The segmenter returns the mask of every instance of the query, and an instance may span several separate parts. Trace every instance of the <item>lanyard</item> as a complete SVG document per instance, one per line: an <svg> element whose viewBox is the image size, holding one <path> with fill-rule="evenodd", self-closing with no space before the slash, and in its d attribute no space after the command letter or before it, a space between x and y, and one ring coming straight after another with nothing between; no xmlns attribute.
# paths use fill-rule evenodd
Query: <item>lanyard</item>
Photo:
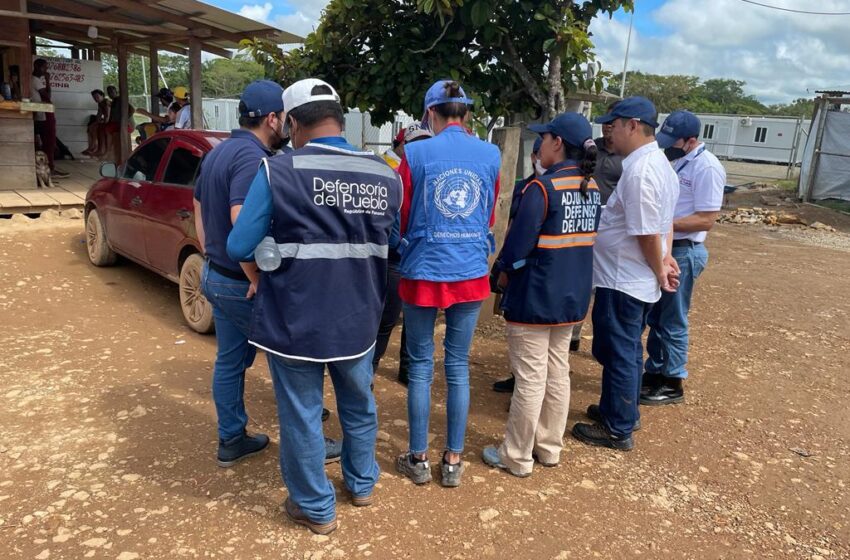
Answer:
<svg viewBox="0 0 850 560"><path fill-rule="evenodd" d="M676 170L677 175L678 174L690 163L695 159L701 155L704 151L706 147L703 145L697 152L695 156L689 160L688 160Z"/></svg>

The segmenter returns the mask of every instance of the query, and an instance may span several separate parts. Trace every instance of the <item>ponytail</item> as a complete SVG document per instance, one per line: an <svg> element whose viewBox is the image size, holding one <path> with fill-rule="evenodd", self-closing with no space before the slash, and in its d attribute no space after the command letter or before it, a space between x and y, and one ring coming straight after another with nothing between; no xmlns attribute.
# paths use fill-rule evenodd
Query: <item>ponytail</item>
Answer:
<svg viewBox="0 0 850 560"><path fill-rule="evenodd" d="M468 104L460 102L450 102L439 104L434 106L434 110L441 116L446 119L463 119L466 115L468 111ZM460 84L456 81L450 80L445 80L444 85L446 98L461 98L465 96L462 94Z"/></svg>
<svg viewBox="0 0 850 560"><path fill-rule="evenodd" d="M580 168L584 177L581 183L580 189L583 196L587 199L587 190L589 182L595 170L598 151L596 144L591 137L584 142L583 149L584 154L580 164Z"/></svg>
<svg viewBox="0 0 850 560"><path fill-rule="evenodd" d="M562 140L564 148L564 154L565 158L578 162L583 178L580 187L580 191L585 199L589 196L587 192L590 181L595 170L598 149L593 139L588 138L581 147L577 147Z"/></svg>

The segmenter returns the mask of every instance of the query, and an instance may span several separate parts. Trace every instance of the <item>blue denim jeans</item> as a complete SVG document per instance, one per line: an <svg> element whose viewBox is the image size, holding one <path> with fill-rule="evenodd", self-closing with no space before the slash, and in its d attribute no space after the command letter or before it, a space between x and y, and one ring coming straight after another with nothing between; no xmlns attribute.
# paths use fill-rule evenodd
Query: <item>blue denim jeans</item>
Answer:
<svg viewBox="0 0 850 560"><path fill-rule="evenodd" d="M217 354L214 368L212 390L217 413L219 440L224 442L242 435L246 427L248 419L244 403L244 392L245 370L252 365L256 354L256 348L248 343L248 337L253 305L253 301L245 297L249 287L249 282L231 279L211 269L206 264L203 271L202 288L205 296L212 305L217 345Z"/></svg>
<svg viewBox="0 0 850 560"><path fill-rule="evenodd" d="M335 490L326 475L324 463L326 451L321 417L322 413L324 372L327 365L336 396L338 414L343 434L341 466L346 487L356 496L367 496L371 493L380 473L375 454L377 430L377 417L375 399L370 387L373 377L372 351L356 359L331 362L313 362L289 359L267 353L277 402L280 433L280 465L282 477L291 498L312 521L322 523L330 522L335 516Z"/></svg>
<svg viewBox="0 0 850 560"><path fill-rule="evenodd" d="M596 290L592 315L594 335L592 349L593 356L603 367L601 396L599 405L604 424L613 435L625 437L630 436L639 417L639 401L643 361L643 349L641 337L646 325L646 318L653 304L643 302L620 291L599 287Z"/></svg>
<svg viewBox="0 0 850 560"><path fill-rule="evenodd" d="M410 360L408 392L409 452L420 454L427 452L430 411L431 388L434 372L434 329L438 308L422 307L405 303L403 309L406 334L406 345ZM447 450L458 453L463 451L469 404L469 377L468 356L481 305L481 301L455 304L445 310L446 330L444 343L445 353L445 373L448 390L447 408Z"/></svg>
<svg viewBox="0 0 850 560"><path fill-rule="evenodd" d="M645 363L645 372L649 374L661 374L668 377L687 379L688 374L687 369L689 338L688 315L695 281L703 271L708 261L708 253L704 244L698 244L692 247L687 246L673 247L672 254L677 261L681 271L679 289L674 293L663 292L661 300L654 305L647 322L650 329L647 341L648 358Z"/></svg>

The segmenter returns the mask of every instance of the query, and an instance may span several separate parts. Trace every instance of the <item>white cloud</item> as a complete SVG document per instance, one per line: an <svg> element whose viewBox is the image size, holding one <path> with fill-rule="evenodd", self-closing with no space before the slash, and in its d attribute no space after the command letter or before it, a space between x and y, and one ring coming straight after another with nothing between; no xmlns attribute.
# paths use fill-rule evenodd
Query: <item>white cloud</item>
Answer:
<svg viewBox="0 0 850 560"><path fill-rule="evenodd" d="M742 80L748 83L745 90L767 103L788 102L799 97L812 97L814 90L846 82L850 71L850 58L846 30L850 24L850 16L819 16L795 14L753 6L736 0L669 0L651 15L662 33L658 36L644 36L633 30L629 69L660 74L686 74L698 76L703 79L726 78ZM629 25L601 18L591 25L597 53L607 70L621 72ZM803 3L793 0L772 0L773 5L799 9L801 4L819 11L847 11L846 4L836 0L823 0L817 3Z"/></svg>
<svg viewBox="0 0 850 560"><path fill-rule="evenodd" d="M269 1L261 5L257 4L253 5L245 5L237 12L242 16L257 21L267 23L269 22L269 17L273 9L273 6Z"/></svg>

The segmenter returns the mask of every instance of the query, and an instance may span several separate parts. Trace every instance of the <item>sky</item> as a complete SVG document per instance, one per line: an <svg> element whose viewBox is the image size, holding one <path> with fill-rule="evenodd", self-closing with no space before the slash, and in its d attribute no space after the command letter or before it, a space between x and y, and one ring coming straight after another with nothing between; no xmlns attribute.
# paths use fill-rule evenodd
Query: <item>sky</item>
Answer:
<svg viewBox="0 0 850 560"><path fill-rule="evenodd" d="M767 104L791 102L798 97L813 97L815 90L840 86L848 88L850 83L850 15L802 15L756 6L741 0L636 0L628 69L657 74L686 74L703 78L728 78L746 81L745 91ZM210 3L303 36L315 27L328 0L206 0ZM605 69L617 73L622 72L629 27L629 14L620 11L611 18L604 16L591 24L596 54ZM850 12L850 0L757 0L761 3L779 7L827 12Z"/></svg>

